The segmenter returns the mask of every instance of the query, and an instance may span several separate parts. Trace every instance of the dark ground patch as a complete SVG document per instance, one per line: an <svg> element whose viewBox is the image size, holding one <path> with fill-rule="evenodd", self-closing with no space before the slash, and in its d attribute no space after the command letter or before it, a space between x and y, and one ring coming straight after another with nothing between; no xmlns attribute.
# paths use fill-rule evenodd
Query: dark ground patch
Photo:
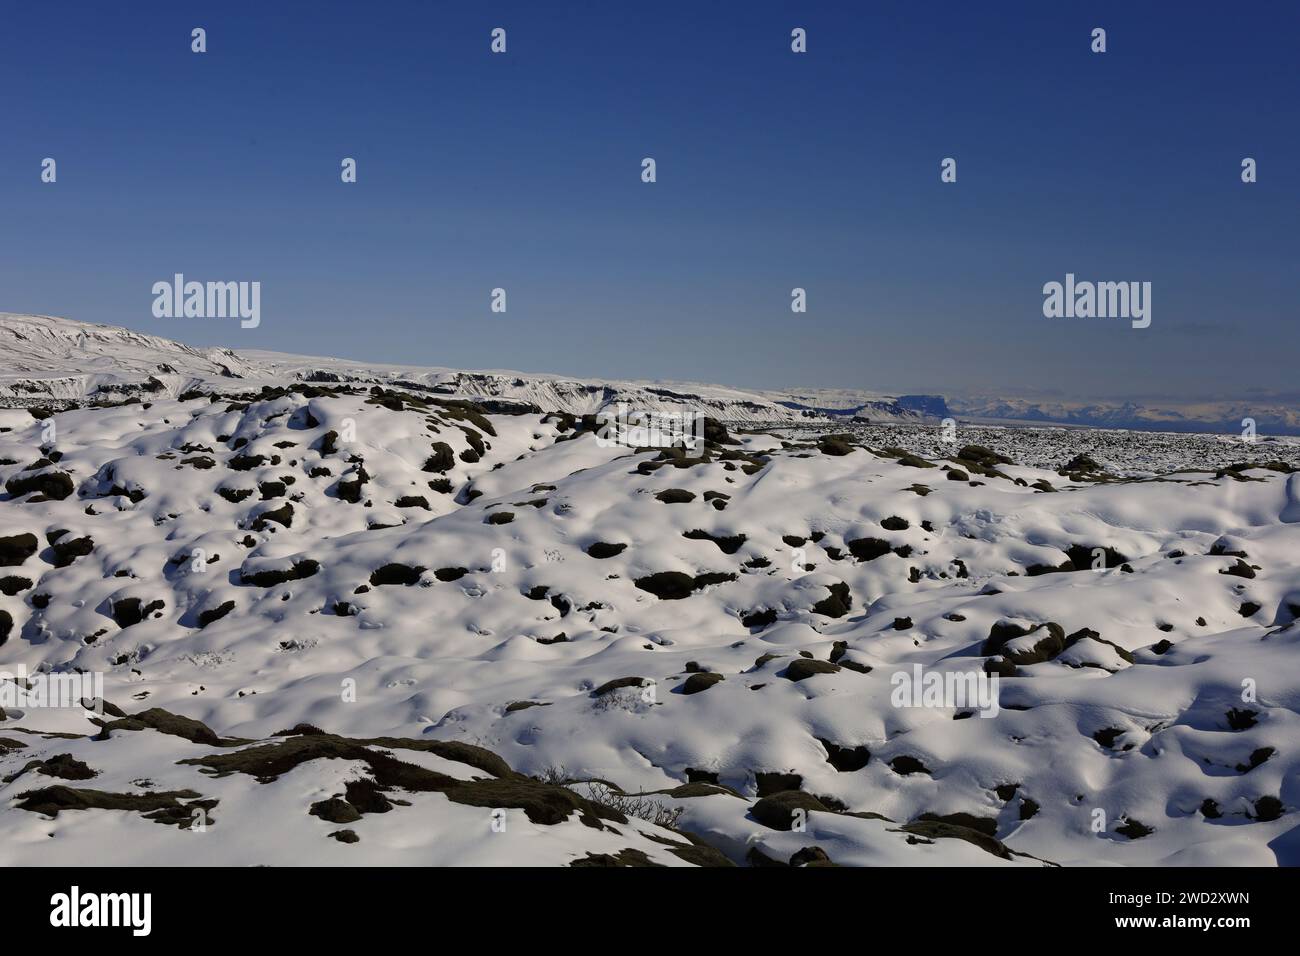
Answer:
<svg viewBox="0 0 1300 956"><path fill-rule="evenodd" d="M656 500L667 504L688 503L693 501L696 496L694 492L682 489L671 488L660 492L655 495Z"/></svg>
<svg viewBox="0 0 1300 956"><path fill-rule="evenodd" d="M828 662L799 657L791 661L782 676L793 682L799 682L815 675L839 673L841 666Z"/></svg>
<svg viewBox="0 0 1300 956"><path fill-rule="evenodd" d="M264 588L291 581L307 578L315 575L319 569L319 562L309 559L303 559L295 562L290 568L281 570L271 569L248 573L241 569L240 575L241 583Z"/></svg>
<svg viewBox="0 0 1300 956"><path fill-rule="evenodd" d="M416 584L426 569L420 566L411 566L398 563L390 563L384 565L372 572L369 578L369 583L373 586L382 586L391 585L410 586Z"/></svg>
<svg viewBox="0 0 1300 956"><path fill-rule="evenodd" d="M144 818L166 825L174 825L188 830L194 821L195 810L202 810L206 821L210 826L214 821L207 817L219 802L213 799L201 799L201 794L191 790L125 794L56 785L18 794L17 808L53 817L61 812L93 809L122 810L141 813Z"/></svg>
<svg viewBox="0 0 1300 956"><path fill-rule="evenodd" d="M728 535L716 535L700 529L693 529L683 533L683 537L693 540L707 540L713 542L725 554L735 554L748 538L744 534Z"/></svg>
<svg viewBox="0 0 1300 956"><path fill-rule="evenodd" d="M683 684L681 690L683 694L692 695L706 690L724 679L722 674L711 672L692 673Z"/></svg>
<svg viewBox="0 0 1300 956"><path fill-rule="evenodd" d="M812 608L813 612L833 618L838 618L847 615L852 605L851 593L848 585L843 582L837 582L827 587L830 593L828 597L816 603Z"/></svg>
<svg viewBox="0 0 1300 956"><path fill-rule="evenodd" d="M689 597L694 591L712 584L736 580L736 575L722 572L705 573L693 576L680 572L659 572L651 575L636 579L634 583L637 588L647 591L664 600L677 600Z"/></svg>
<svg viewBox="0 0 1300 956"><path fill-rule="evenodd" d="M0 537L0 567L11 567L21 565L39 549L39 541L35 534L29 533L22 533L15 535Z"/></svg>

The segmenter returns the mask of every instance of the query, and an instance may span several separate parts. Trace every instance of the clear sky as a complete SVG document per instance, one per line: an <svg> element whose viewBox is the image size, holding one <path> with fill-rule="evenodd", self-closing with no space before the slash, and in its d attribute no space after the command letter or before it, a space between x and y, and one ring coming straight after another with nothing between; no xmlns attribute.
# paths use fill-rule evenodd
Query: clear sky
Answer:
<svg viewBox="0 0 1300 956"><path fill-rule="evenodd" d="M189 342L469 368L511 368L579 375L942 392L1042 389L1073 397L1243 397L1263 391L1295 393L1300 343L1300 4L1168 2L541 2L78 2L38 4L4 0L0 38L0 309L123 325ZM1042 285L1070 272L1082 279L1152 281L1152 327L1138 331L1122 320L1044 319ZM261 327L246 330L230 319L154 319L151 286L179 271L189 279L261 281ZM807 28L808 54L791 53L790 29ZM491 28L507 29L507 54L489 52ZM357 158L358 183L340 182L341 158ZM790 289L807 289L808 313L790 312ZM208 53L189 52L194 26L207 29ZM489 311L491 288L507 289L508 312ZM958 160L957 183L940 183L942 158ZM1242 184L1239 164L1257 159L1259 182ZM42 158L57 159L57 183L40 182ZM641 158L656 159L658 182L641 183ZM1106 54L1089 51L1095 26L1108 30Z"/></svg>

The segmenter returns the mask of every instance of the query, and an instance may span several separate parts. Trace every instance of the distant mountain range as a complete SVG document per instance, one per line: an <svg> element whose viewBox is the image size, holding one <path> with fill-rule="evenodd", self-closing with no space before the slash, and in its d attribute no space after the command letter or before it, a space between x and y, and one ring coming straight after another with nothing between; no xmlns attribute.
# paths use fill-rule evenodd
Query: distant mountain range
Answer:
<svg viewBox="0 0 1300 956"><path fill-rule="evenodd" d="M1241 432L1243 419L1251 418L1260 434L1300 434L1300 410L1292 403L1235 401L1142 403L923 394L891 395L857 388L743 389L696 383L622 381L496 370L480 371L388 364L250 350L191 347L175 341L122 328L46 316L0 313L0 404L34 404L179 394L194 389L237 393L284 381L369 383L404 387L498 404L587 415L621 403L644 409L691 408L736 424L852 421L919 423L950 417L1013 424L1031 423L1184 432Z"/></svg>
<svg viewBox="0 0 1300 956"><path fill-rule="evenodd" d="M987 397L950 399L949 404L955 414L969 418L1066 424L1093 427L1182 432L1210 432L1241 433L1244 419L1253 419L1259 433L1300 435L1300 409L1293 403L1265 399L1257 402L1233 401L1145 404L1132 401L1102 402L1067 402L1055 400L1014 399Z"/></svg>
<svg viewBox="0 0 1300 956"><path fill-rule="evenodd" d="M843 389L811 389L793 393L762 392L785 406L835 418L874 417L873 410L887 402L900 415L919 415L925 419L950 417L992 423L1021 424L1054 424L1084 427L1178 432L1241 433L1244 419L1253 419L1259 434L1300 435L1300 409L1294 403L1273 399L1257 400L1142 403L1130 400L1102 401L1068 401L1052 398L1032 398L979 395L904 395L885 400L876 393Z"/></svg>

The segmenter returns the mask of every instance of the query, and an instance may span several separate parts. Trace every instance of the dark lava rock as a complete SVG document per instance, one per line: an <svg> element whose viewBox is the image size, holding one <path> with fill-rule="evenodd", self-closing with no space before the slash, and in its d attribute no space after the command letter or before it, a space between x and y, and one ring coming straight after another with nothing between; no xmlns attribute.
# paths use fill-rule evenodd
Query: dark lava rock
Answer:
<svg viewBox="0 0 1300 956"><path fill-rule="evenodd" d="M1248 762L1236 765L1236 770L1241 773L1247 773L1266 762L1276 751L1273 747L1262 747L1254 750L1251 754Z"/></svg>
<svg viewBox="0 0 1300 956"><path fill-rule="evenodd" d="M1127 819L1124 823L1116 828L1117 832L1131 840L1140 839L1154 832L1154 828L1149 827L1135 819Z"/></svg>
<svg viewBox="0 0 1300 956"><path fill-rule="evenodd" d="M867 537L847 541L846 544L851 554L859 561L870 561L882 556L891 552L892 547L889 542L879 538Z"/></svg>
<svg viewBox="0 0 1300 956"><path fill-rule="evenodd" d="M66 499L74 491L74 484L69 474L59 471L47 471L34 474L23 474L10 478L5 485L5 489L11 496L18 497L33 492L38 493L49 499L58 500Z"/></svg>
<svg viewBox="0 0 1300 956"><path fill-rule="evenodd" d="M1220 574L1236 576L1248 579L1253 579L1257 576L1255 570L1243 560L1237 559L1234 565L1227 569L1219 572Z"/></svg>
<svg viewBox="0 0 1300 956"><path fill-rule="evenodd" d="M1232 708L1226 714L1226 719L1230 728L1235 731L1243 731L1254 727L1257 723L1258 712L1252 710Z"/></svg>
<svg viewBox="0 0 1300 956"><path fill-rule="evenodd" d="M830 812L828 807L814 795L795 790L787 790L758 800L750 809L750 815L758 822L772 829L784 831L791 830L797 817L797 811L809 812L813 811Z"/></svg>
<svg viewBox="0 0 1300 956"><path fill-rule="evenodd" d="M271 480L263 482L259 485L259 489L262 500L269 500L284 496L286 492L286 486L284 482L280 481Z"/></svg>
<svg viewBox="0 0 1300 956"><path fill-rule="evenodd" d="M624 677L608 681L592 691L592 696L599 697L609 694L616 690L627 687L645 687L649 682L643 677Z"/></svg>
<svg viewBox="0 0 1300 956"><path fill-rule="evenodd" d="M798 682L815 675L837 673L841 670L840 666L829 662L800 658L796 658L787 667L783 676L790 681Z"/></svg>
<svg viewBox="0 0 1300 956"><path fill-rule="evenodd" d="M996 838L978 830L937 819L919 819L903 826L901 830L924 840L950 839L961 839L1003 859L1012 859L1012 854L1008 847Z"/></svg>
<svg viewBox="0 0 1300 956"><path fill-rule="evenodd" d="M164 602L160 599L152 601L146 604L140 598L128 597L111 602L111 615L120 628L126 628L139 623L156 611L162 610L165 606Z"/></svg>
<svg viewBox="0 0 1300 956"><path fill-rule="evenodd" d="M716 544L724 554L735 554L748 538L743 534L720 536L698 529L694 529L683 533L683 537L694 540L708 540Z"/></svg>
<svg viewBox="0 0 1300 956"><path fill-rule="evenodd" d="M105 730L141 731L145 729L152 729L160 733L185 739L195 743L213 746L220 746L224 743L219 736L206 725L200 721L172 713L161 708L152 708L137 714L125 717L103 724Z"/></svg>
<svg viewBox="0 0 1300 956"><path fill-rule="evenodd" d="M930 770L916 757L908 755L899 755L889 761L889 765L893 771L901 775L909 775L914 773L931 774Z"/></svg>
<svg viewBox="0 0 1300 956"><path fill-rule="evenodd" d="M278 570L273 569L247 573L241 569L240 576L241 583L264 588L289 581L304 579L315 575L319 569L319 563L311 559L304 559L294 563L290 569Z"/></svg>
<svg viewBox="0 0 1300 956"><path fill-rule="evenodd" d="M95 543L89 535L73 539L62 538L51 545L54 556L54 567L65 567L72 564L79 557L89 555L94 549Z"/></svg>
<svg viewBox="0 0 1300 956"><path fill-rule="evenodd" d="M417 566L410 566L398 563L391 563L382 566L370 574L369 583L373 586L395 585L410 586L417 583L426 568Z"/></svg>
<svg viewBox="0 0 1300 956"><path fill-rule="evenodd" d="M774 623L777 619L777 611L774 609L758 609L750 612L741 618L742 625L749 628L761 628L766 627Z"/></svg>
<svg viewBox="0 0 1300 956"><path fill-rule="evenodd" d="M195 809L201 809L206 813L217 806L217 800L200 800L201 794L191 790L126 794L75 788L59 785L18 794L17 808L53 817L64 811L78 811L92 809L124 810L141 813L143 817L158 823L188 829L195 819ZM183 804L180 800L190 800Z"/></svg>
<svg viewBox="0 0 1300 956"><path fill-rule="evenodd" d="M849 587L845 582L838 582L828 586L829 596L813 606L813 612L833 618L844 617L849 611L852 604L852 599Z"/></svg>
<svg viewBox="0 0 1300 956"><path fill-rule="evenodd" d="M870 757L870 751L865 745L850 747L842 747L826 739L818 738L820 743L827 749L827 760L838 772L853 772L861 769L868 764Z"/></svg>
<svg viewBox="0 0 1300 956"><path fill-rule="evenodd" d="M980 817L969 813L959 812L941 815L927 812L919 815L917 821L939 822L974 830L987 836L996 836L997 828L997 819L989 817Z"/></svg>
<svg viewBox="0 0 1300 956"><path fill-rule="evenodd" d="M1059 473L1088 472L1097 472L1102 470L1101 466L1087 454L1080 453L1073 458L1062 467Z"/></svg>
<svg viewBox="0 0 1300 956"><path fill-rule="evenodd" d="M995 452L984 446L970 444L962 447L956 457L965 461L973 462L987 468L993 469L1000 464L1015 464L1014 460L1004 455Z"/></svg>
<svg viewBox="0 0 1300 956"><path fill-rule="evenodd" d="M291 504L287 501L279 508L262 512L253 520L253 530L259 531L264 530L268 523L274 522L287 528L291 526L294 512Z"/></svg>
<svg viewBox="0 0 1300 956"><path fill-rule="evenodd" d="M1257 822L1268 822L1278 819L1282 815L1284 808L1280 798L1270 795L1265 795L1257 799L1254 804L1255 813L1254 818Z"/></svg>
<svg viewBox="0 0 1300 956"><path fill-rule="evenodd" d="M647 591L664 600L684 599L696 590L711 585L735 580L737 575L721 572L713 572L692 576L679 572L658 572L651 575L634 580L636 588Z"/></svg>
<svg viewBox="0 0 1300 956"><path fill-rule="evenodd" d="M835 866L827 854L822 848L816 846L802 848L791 856L789 863L790 867L811 866Z"/></svg>
<svg viewBox="0 0 1300 956"><path fill-rule="evenodd" d="M676 503L688 503L694 500L696 496L694 492L682 489L671 488L660 492L655 495L656 500L665 503L673 504Z"/></svg>
<svg viewBox="0 0 1300 956"><path fill-rule="evenodd" d="M383 813L391 811L394 805L372 780L360 779L347 782L345 786L346 801L361 813Z"/></svg>
<svg viewBox="0 0 1300 956"><path fill-rule="evenodd" d="M455 464L455 458L454 453L450 446L444 442L434 442L432 446L433 454L427 458L422 468L423 472L444 473L453 468Z"/></svg>
<svg viewBox="0 0 1300 956"><path fill-rule="evenodd" d="M33 771L47 776L70 780L84 780L93 778L98 774L82 761L76 759L70 754L65 753L53 756L45 760L34 760L27 763L22 769L5 777L5 782L12 782L26 772Z"/></svg>
<svg viewBox="0 0 1300 956"><path fill-rule="evenodd" d="M1051 660L1065 650L1066 640L1063 629L1055 622L1044 622L1029 628L1010 622L1000 622L993 625L981 651L981 655L988 656L1000 654L1013 664L1021 666ZM1032 648L1014 652L1003 651L1004 646L1014 639L1039 632L1039 637Z"/></svg>
<svg viewBox="0 0 1300 956"><path fill-rule="evenodd" d="M347 801L341 798L334 797L311 804L309 811L310 815L316 816L328 822L338 824L354 822L361 819L361 813Z"/></svg>
<svg viewBox="0 0 1300 956"><path fill-rule="evenodd" d="M23 533L17 535L0 537L0 567L11 567L23 564L27 558L36 553L39 547L39 542L35 534L29 533Z"/></svg>
<svg viewBox="0 0 1300 956"><path fill-rule="evenodd" d="M692 673L682 686L682 693L687 695L699 693L706 690L724 679L722 674L711 672Z"/></svg>
<svg viewBox="0 0 1300 956"><path fill-rule="evenodd" d="M852 435L833 435L831 436L823 436L818 443L818 449L822 454L830 456L846 456L854 450L850 443Z"/></svg>
<svg viewBox="0 0 1300 956"><path fill-rule="evenodd" d="M234 609L236 603L232 600L228 600L215 607L205 610L199 613L197 620L200 628L205 627L209 624L225 616Z"/></svg>

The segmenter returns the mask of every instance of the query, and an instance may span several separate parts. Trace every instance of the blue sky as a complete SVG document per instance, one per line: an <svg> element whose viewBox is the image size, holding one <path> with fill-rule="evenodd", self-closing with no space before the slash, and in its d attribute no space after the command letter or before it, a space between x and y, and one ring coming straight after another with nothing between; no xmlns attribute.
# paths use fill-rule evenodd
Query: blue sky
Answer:
<svg viewBox="0 0 1300 956"><path fill-rule="evenodd" d="M943 392L1036 390L1076 398L1212 398L1298 391L1294 375L1300 348L1300 56L1300 5L1180 3L728 3L144 2L4 5L0 121L0 308L129 326L188 342L471 368L511 368L582 375ZM1121 320L1044 319L1041 287L1070 273L1089 279L1152 281L1152 327L1137 331ZM257 330L223 319L154 319L150 287L179 271L194 280L260 280L263 318ZM342 157L358 159L359 183L340 183ZM1242 157L1258 159L1259 183L1240 183ZM790 52L792 27L808 29L808 54ZM489 53L489 31L507 29L508 53ZM957 158L958 183L940 183L939 161ZM789 311L792 287L808 289L808 313ZM190 53L192 27L207 29L208 53ZM489 312L491 288L507 289L507 313ZM1089 52L1094 26L1108 29L1108 52ZM57 159L58 183L40 183L40 161ZM657 159L658 183L639 181L644 156Z"/></svg>

